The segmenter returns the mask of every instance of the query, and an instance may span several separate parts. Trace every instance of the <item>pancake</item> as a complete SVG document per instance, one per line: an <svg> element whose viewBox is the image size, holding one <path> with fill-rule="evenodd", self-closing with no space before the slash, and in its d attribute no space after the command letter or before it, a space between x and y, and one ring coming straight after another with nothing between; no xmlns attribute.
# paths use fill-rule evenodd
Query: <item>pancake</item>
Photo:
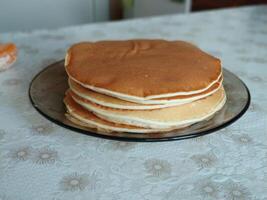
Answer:
<svg viewBox="0 0 267 200"><path fill-rule="evenodd" d="M96 92L133 102L162 98L172 97L180 95L188 95L197 94L203 92L219 81L221 74L221 67L220 60L202 51L197 47L186 42L180 41L150 40L130 40L126 41L115 41L85 42L73 45L68 51L66 55L65 64L66 70L70 78L84 87L92 90Z"/></svg>
<svg viewBox="0 0 267 200"><path fill-rule="evenodd" d="M80 97L74 93L70 91L69 93L72 97L74 101L86 109L92 112L97 116L107 121L111 121L111 122L129 125L147 128L156 129L174 129L178 127L185 126L208 119L210 117L223 107L226 100L225 92L222 86L220 89L212 95L202 99L186 104L173 107L153 110L128 110L114 109L98 105Z"/></svg>
<svg viewBox="0 0 267 200"><path fill-rule="evenodd" d="M69 85L71 90L77 95L94 103L107 107L119 109L142 110L147 110L163 108L170 107L192 102L199 99L206 97L214 93L221 87L222 81L215 83L215 84L206 91L202 92L202 93L194 95L180 96L170 98L160 99L149 100L138 102L135 103L105 95L100 93L95 92L89 89L83 87L74 81L73 82L70 78L69 81Z"/></svg>
<svg viewBox="0 0 267 200"><path fill-rule="evenodd" d="M123 132L144 133L149 133L163 131L168 131L166 130L159 130L142 128L134 126L126 125L119 124L107 121L104 120L96 116L91 112L87 110L86 110L75 102L71 97L69 92L67 92L65 97L64 100L65 106L66 104L67 112L66 117L71 121L76 124L84 127L98 129L99 131L112 132Z"/></svg>

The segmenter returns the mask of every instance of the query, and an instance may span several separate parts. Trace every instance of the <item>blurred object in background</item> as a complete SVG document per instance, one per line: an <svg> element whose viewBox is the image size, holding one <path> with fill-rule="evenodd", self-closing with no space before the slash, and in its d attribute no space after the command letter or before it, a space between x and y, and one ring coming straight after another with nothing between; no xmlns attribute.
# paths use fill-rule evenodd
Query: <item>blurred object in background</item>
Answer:
<svg viewBox="0 0 267 200"><path fill-rule="evenodd" d="M191 4L191 0L111 0L110 9L111 19L115 20L125 18L134 18L151 16L167 14L181 13L185 13L190 11Z"/></svg>
<svg viewBox="0 0 267 200"><path fill-rule="evenodd" d="M110 0L110 6L109 10L110 8L109 14L110 12L110 19L113 20L119 20L123 18L123 2L122 4L121 0Z"/></svg>
<svg viewBox="0 0 267 200"><path fill-rule="evenodd" d="M190 0L123 0L124 4L125 11L124 14L124 18L130 18L134 17L134 18L150 16L160 15L167 14L180 13L184 13L189 11L189 4Z"/></svg>
<svg viewBox="0 0 267 200"><path fill-rule="evenodd" d="M9 69L15 62L17 58L17 48L15 44L11 43L1 44L0 42L0 72Z"/></svg>
<svg viewBox="0 0 267 200"><path fill-rule="evenodd" d="M0 0L0 32L21 31L28 31L36 29L42 29L55 28L72 25L79 24L101 21L105 21L109 19L109 0L46 0L42 1L38 0Z"/></svg>
<svg viewBox="0 0 267 200"><path fill-rule="evenodd" d="M196 11L212 9L223 8L230 7L234 7L248 5L266 4L267 4L267 0L192 0L192 11Z"/></svg>
<svg viewBox="0 0 267 200"><path fill-rule="evenodd" d="M195 11L206 10L221 8L236 7L240 6L249 5L267 4L267 0L110 0L110 15L112 20L116 20L126 18L134 18L150 16L166 14L183 13L187 13L191 11Z"/></svg>

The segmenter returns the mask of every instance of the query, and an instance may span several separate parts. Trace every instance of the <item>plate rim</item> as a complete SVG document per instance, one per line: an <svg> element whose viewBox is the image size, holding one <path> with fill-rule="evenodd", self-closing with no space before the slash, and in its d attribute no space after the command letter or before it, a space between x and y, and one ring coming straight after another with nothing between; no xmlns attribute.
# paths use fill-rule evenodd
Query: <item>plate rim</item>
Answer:
<svg viewBox="0 0 267 200"><path fill-rule="evenodd" d="M230 125L236 121L243 116L248 109L250 105L251 101L251 95L249 90L246 84L237 76L229 70L224 68L222 69L231 73L232 74L242 83L246 90L248 97L246 104L242 110L238 114L228 121L226 123L222 124L210 129L198 132L194 132L186 135L174 136L158 138L132 138L121 136L115 136L105 135L91 131L83 130L79 128L68 125L44 113L35 103L31 95L31 90L33 83L38 76L46 70L56 64L64 62L64 60L60 60L50 64L37 73L32 79L29 84L28 93L29 98L32 105L42 116L54 123L69 130L84 134L90 136L107 139L112 140L131 142L163 142L181 140L199 137L205 135L215 132L226 127Z"/></svg>

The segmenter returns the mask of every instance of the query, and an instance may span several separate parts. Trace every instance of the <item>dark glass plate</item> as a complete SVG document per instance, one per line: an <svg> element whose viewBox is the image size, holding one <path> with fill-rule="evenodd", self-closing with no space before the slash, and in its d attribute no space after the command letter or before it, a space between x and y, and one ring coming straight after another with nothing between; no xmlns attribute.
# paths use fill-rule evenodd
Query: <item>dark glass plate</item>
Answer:
<svg viewBox="0 0 267 200"><path fill-rule="evenodd" d="M115 132L107 133L79 126L66 119L65 114L65 108L63 102L64 94L68 87L67 80L67 75L64 68L64 61L59 61L47 67L35 76L30 85L29 92L30 99L33 105L43 116L61 126L84 134L111 139L129 141L144 141L148 142L157 141L166 141L184 139L192 138L214 132L231 124L243 115L249 107L250 101L250 94L246 86L237 76L225 69L223 70L224 78L224 86L227 97L226 103L222 109L214 115L211 119L197 123L188 127L164 133L152 133L148 134L136 133L123 133Z"/></svg>

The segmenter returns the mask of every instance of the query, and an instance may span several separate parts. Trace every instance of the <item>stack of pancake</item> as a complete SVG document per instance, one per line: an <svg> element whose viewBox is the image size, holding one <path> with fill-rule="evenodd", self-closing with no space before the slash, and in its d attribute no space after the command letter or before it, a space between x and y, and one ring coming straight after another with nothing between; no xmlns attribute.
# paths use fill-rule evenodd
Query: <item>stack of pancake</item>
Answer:
<svg viewBox="0 0 267 200"><path fill-rule="evenodd" d="M65 62L65 66L69 79L69 89L66 93L64 100L67 110L66 116L70 121L81 126L98 129L104 131L147 133L168 131L188 126L195 123L208 119L224 106L226 98L222 83L222 71L220 60L202 51L197 47L186 42L180 41L150 40L128 40L126 41L114 41L84 42L76 44L70 47L66 55Z"/></svg>

